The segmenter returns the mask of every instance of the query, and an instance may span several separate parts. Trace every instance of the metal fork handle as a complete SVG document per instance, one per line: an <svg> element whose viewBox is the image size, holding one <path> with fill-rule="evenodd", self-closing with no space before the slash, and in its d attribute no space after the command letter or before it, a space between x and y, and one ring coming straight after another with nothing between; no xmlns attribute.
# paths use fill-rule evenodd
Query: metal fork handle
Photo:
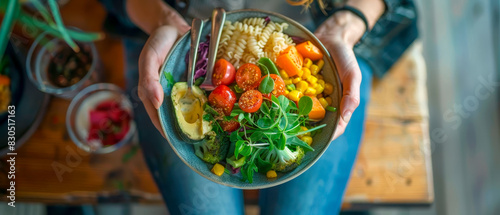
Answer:
<svg viewBox="0 0 500 215"><path fill-rule="evenodd" d="M188 73L187 81L188 89L191 89L193 85L193 81L196 64L197 54L200 42L201 34L204 22L200 19L195 18L192 22L191 31L191 43L189 56Z"/></svg>

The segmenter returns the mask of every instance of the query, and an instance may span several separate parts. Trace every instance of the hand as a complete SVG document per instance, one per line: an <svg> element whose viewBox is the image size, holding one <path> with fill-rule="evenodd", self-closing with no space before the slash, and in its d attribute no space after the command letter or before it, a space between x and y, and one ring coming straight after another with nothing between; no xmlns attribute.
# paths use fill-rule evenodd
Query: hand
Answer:
<svg viewBox="0 0 500 215"><path fill-rule="evenodd" d="M162 131L157 110L162 104L164 95L162 86L160 85L159 80L160 69L166 57L179 35L183 34L190 28L187 25L179 30L175 27L167 25L165 26L161 26L152 32L143 49L141 52L139 59L139 74L138 93L139 97L143 103L148 114L153 123L163 136L165 136Z"/></svg>
<svg viewBox="0 0 500 215"><path fill-rule="evenodd" d="M360 101L360 86L362 78L361 72L354 54L353 49L354 45L361 37L365 31L365 26L363 22L360 18L348 11L339 11L333 15L328 19L317 29L315 33L318 38L324 45L327 49L336 65L339 76L343 86L343 91L340 105L341 117L335 134L334 139L343 134L352 114L358 106Z"/></svg>

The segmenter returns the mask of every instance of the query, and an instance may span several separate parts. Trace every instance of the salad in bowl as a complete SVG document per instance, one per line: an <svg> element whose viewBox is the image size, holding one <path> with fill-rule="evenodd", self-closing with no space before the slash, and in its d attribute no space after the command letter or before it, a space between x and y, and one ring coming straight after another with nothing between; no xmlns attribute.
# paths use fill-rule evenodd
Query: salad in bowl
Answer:
<svg viewBox="0 0 500 215"><path fill-rule="evenodd" d="M186 80L187 57L190 41L186 35L177 42L170 52L163 66L160 81L165 93L164 102L158 111L164 134L178 156L190 167L203 176L215 182L229 186L247 189L256 189L274 186L288 181L302 173L318 159L331 142L340 116L336 108L340 103L340 82L334 65L327 51L313 34L296 22L279 14L257 10L242 10L228 13L219 42L216 61L211 78L214 89L210 91L198 87L206 77L207 58L209 43L209 25L202 30L202 34L208 39L200 44L194 76L195 83L191 89L195 101L186 103L183 97L188 91Z"/></svg>

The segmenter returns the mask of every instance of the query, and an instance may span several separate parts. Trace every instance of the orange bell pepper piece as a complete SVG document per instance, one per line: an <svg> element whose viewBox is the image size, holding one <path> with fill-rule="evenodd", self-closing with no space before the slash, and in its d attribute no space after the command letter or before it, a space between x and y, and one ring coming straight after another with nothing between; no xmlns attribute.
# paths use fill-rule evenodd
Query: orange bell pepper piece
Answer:
<svg viewBox="0 0 500 215"><path fill-rule="evenodd" d="M310 96L310 97L313 101L313 105L312 109L309 114L309 118L313 120L322 120L325 116L326 112L324 108L321 104L319 100L314 96Z"/></svg>
<svg viewBox="0 0 500 215"><path fill-rule="evenodd" d="M297 45L296 48L297 50L303 57L311 59L313 61L315 61L323 58L323 54L319 48L315 46L312 42L308 41L302 43Z"/></svg>
<svg viewBox="0 0 500 215"><path fill-rule="evenodd" d="M302 69L303 63L303 58L302 56L297 50L294 46L289 46L288 48L283 51L282 52L277 58L276 62L277 66L286 71L289 77L290 76L291 77L295 75Z"/></svg>

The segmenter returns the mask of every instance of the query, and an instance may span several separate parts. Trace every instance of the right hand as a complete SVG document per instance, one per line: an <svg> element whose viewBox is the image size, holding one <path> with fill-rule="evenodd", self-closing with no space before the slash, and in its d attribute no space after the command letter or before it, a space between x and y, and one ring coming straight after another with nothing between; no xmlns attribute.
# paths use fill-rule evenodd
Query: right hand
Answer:
<svg viewBox="0 0 500 215"><path fill-rule="evenodd" d="M160 74L160 69L166 57L179 35L182 35L189 30L190 27L184 22L184 25L177 25L176 27L168 25L158 27L151 33L149 38L144 46L139 58L139 72L138 93L139 97L143 103L147 112L155 127L165 138L165 134L162 131L157 110L162 104L164 95L163 93L163 89L159 82Z"/></svg>

